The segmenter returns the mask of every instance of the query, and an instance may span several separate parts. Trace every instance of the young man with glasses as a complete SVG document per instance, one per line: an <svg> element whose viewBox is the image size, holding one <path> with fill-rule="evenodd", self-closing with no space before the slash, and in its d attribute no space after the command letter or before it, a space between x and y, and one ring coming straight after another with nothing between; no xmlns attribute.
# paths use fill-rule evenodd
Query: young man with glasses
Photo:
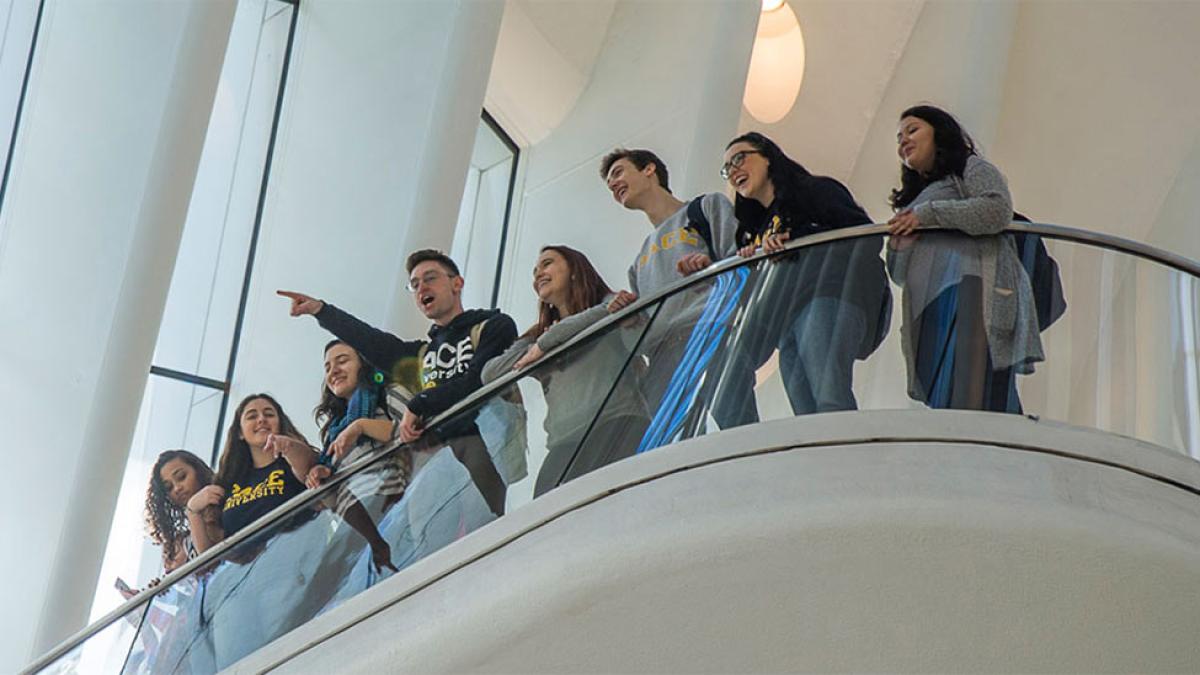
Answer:
<svg viewBox="0 0 1200 675"><path fill-rule="evenodd" d="M644 212L652 228L629 270L630 291L621 291L609 306L611 312L621 308L719 260L735 255L737 223L732 204L722 193L706 193L689 203L678 199L670 192L667 167L655 153L644 149L616 149L603 158L599 171L614 199L625 208ZM660 402L658 414L669 417L676 404L687 399L694 383L674 372L685 351L701 347L692 333L713 299L710 286L704 285L670 298L659 312L657 324L669 321L669 325L652 327L649 343L659 364L652 366L655 375L645 383L647 402ZM699 398L707 405L709 397L718 399L712 405L712 415L722 429L759 421L753 390L755 370L732 348L725 355L727 362L722 378L712 371ZM649 447L672 440L666 437L642 443Z"/></svg>
<svg viewBox="0 0 1200 675"><path fill-rule="evenodd" d="M426 248L410 255L405 263L409 276L408 287L420 312L433 322L426 340L406 340L371 326L329 303L297 292L276 291L291 300L291 316L313 315L321 326L361 353L371 365L389 374L393 381L415 391L399 424L399 438L410 443L424 435L426 422L482 387L481 372L487 361L505 351L514 342L517 333L514 321L498 310L463 309L461 293L465 283L456 264L446 254ZM453 422L437 430L439 436L447 440L494 512L503 513L505 485L490 458L473 421Z"/></svg>

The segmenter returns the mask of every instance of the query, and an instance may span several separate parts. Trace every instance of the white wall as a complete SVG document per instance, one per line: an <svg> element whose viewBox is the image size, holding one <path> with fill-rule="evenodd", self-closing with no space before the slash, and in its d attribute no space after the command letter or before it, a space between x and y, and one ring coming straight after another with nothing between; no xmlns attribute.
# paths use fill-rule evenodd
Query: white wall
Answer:
<svg viewBox="0 0 1200 675"><path fill-rule="evenodd" d="M0 501L4 535L13 544L0 553L0 568L11 583L0 651L0 670L12 670L83 625L94 585L172 268L232 18L232 3L79 3L48 2L0 228L0 304L8 317L0 357L7 381L25 385L3 387L0 402L9 436L11 484Z"/></svg>
<svg viewBox="0 0 1200 675"><path fill-rule="evenodd" d="M1194 195L1200 188L1193 171L1180 173L1200 136L1200 88L1191 85L1200 78L1200 48L1194 38L1200 31L1200 4L1186 2L1106 3L1069 2L1055 3L1029 2L1022 4L1004 97L994 155L1008 175L1019 209L1041 219L1145 241L1172 190ZM1179 238L1159 239L1161 245L1200 258L1200 237L1181 232Z"/></svg>
<svg viewBox="0 0 1200 675"><path fill-rule="evenodd" d="M911 105L928 102L952 111L981 145L985 155L991 155L1001 97L1018 6L1007 2L961 2L931 0L924 3L864 138L847 185L872 216L880 222L891 216L886 197L898 183L899 169L895 139L900 112ZM852 81L845 86L855 87Z"/></svg>
<svg viewBox="0 0 1200 675"><path fill-rule="evenodd" d="M672 189L681 199L723 187L717 173L720 146L735 133L759 3L738 1L705 3L685 11L679 2L623 1L613 7L606 36L586 86L571 112L542 142L523 150L525 167L519 212L514 221L499 304L510 311L522 327L532 322L537 307L528 280L539 248L546 244L567 244L586 253L612 288L627 287L626 270L650 227L643 213L627 211L613 201L598 173L600 159L616 146L649 148L657 153L669 167Z"/></svg>
<svg viewBox="0 0 1200 675"><path fill-rule="evenodd" d="M277 288L297 290L326 299L373 324L413 338L424 336L429 322L415 312L406 284L405 257L414 249L430 245L449 251L502 9L500 3L307 0L302 4L232 391L232 405L251 392L271 391L312 442L317 440L311 412L319 398L323 344L331 337L310 318L290 319L287 302L273 294Z"/></svg>

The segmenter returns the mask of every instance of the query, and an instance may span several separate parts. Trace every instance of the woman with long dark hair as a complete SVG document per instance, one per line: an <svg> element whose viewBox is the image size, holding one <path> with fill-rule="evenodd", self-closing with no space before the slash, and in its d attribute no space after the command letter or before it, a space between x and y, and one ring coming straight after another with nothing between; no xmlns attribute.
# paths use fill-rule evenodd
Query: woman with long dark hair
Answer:
<svg viewBox="0 0 1200 675"><path fill-rule="evenodd" d="M1029 373L1043 357L1032 290L1011 236L1001 234L1013 218L1012 199L1003 173L979 155L972 140L952 115L934 106L917 105L901 113L897 136L902 184L891 192L890 202L896 213L889 222L888 267L894 281L904 288L902 346L908 364L909 396L934 408L972 409L1018 413L1022 411L1015 384L1016 373ZM918 226L937 226L958 232L916 232Z"/></svg>
<svg viewBox="0 0 1200 675"><path fill-rule="evenodd" d="M535 497L565 481L632 454L649 423L644 402L636 387L616 387L608 374L620 373L627 359L629 350L618 346L620 335L614 332L573 354L567 370L544 368L533 374L542 384L548 409L544 424L547 435L547 454L534 486ZM616 296L583 253L563 245L543 246L533 270L533 289L538 298L538 319L506 352L486 363L482 376L485 384L508 372L524 368L609 314L609 304ZM601 413L601 419L591 426L596 413Z"/></svg>
<svg viewBox="0 0 1200 675"><path fill-rule="evenodd" d="M188 521L197 550L202 553L305 489L303 481L316 460L316 454L274 398L263 393L246 396L235 409L213 484L199 490L187 503Z"/></svg>
<svg viewBox="0 0 1200 675"><path fill-rule="evenodd" d="M319 463L310 471L309 486L313 487L341 465L350 464L370 452L397 439L397 422L403 415L405 402L412 394L398 385L390 385L382 372L370 367L360 353L341 340L333 340L325 346L324 375L321 399L314 411L315 419L320 428L324 448L319 457ZM380 481L367 491L366 486L359 486L355 492L385 496L390 504L402 496L411 475L412 463L410 451L404 450L397 453L368 474Z"/></svg>
<svg viewBox="0 0 1200 675"><path fill-rule="evenodd" d="M353 464L370 453L398 440L398 425L405 411L404 405L412 394L398 385L390 385L383 372L370 367L360 353L341 340L333 340L325 346L324 373L321 399L313 413L321 431L323 449L305 481L308 487L315 488L339 468ZM375 519L403 497L411 477L413 464L411 450L405 447L392 450L390 455L356 474L336 491L336 513L362 535L371 547L373 563L379 568L392 568L390 546L379 531Z"/></svg>
<svg viewBox="0 0 1200 675"><path fill-rule="evenodd" d="M778 345L780 369L786 393L795 414L857 409L857 402L852 389L854 360L867 357L880 344L890 316L890 294L880 255L882 237L867 237L823 244L773 259L777 268L764 295L758 301L748 324L757 334L749 337L759 343L757 360L760 364ZM739 255L750 256L759 248L769 252L782 250L789 240L841 228L868 224L872 221L844 185L832 178L814 175L784 153L777 144L761 134L751 131L732 140L726 148L721 174L736 191L735 211L740 225L737 232Z"/></svg>
<svg viewBox="0 0 1200 675"><path fill-rule="evenodd" d="M169 573L198 554L192 538L185 509L190 498L214 480L213 471L198 457L184 449L162 451L153 466L146 494L145 505L145 523L148 535L153 542L161 547L164 572Z"/></svg>

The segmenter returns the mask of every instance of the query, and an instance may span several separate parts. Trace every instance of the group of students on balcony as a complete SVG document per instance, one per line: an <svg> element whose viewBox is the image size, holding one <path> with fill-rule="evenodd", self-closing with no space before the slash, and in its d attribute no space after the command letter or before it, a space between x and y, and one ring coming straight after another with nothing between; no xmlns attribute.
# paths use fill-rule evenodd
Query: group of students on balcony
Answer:
<svg viewBox="0 0 1200 675"><path fill-rule="evenodd" d="M1043 358L1033 291L1011 236L999 236L1013 218L1012 201L1002 172L978 154L970 138L949 113L923 104L901 113L897 136L902 183L892 191L886 255L882 235L842 239L782 254L762 266L772 278L752 301L739 300L736 277L727 288L726 308L741 307L737 347L723 350L720 375L699 376L697 354L707 358L732 334L709 328L723 321L715 281L667 296L637 345L639 367L630 368L632 344L596 340L563 368L533 371L545 391L547 455L535 483L534 495L649 446L691 401L710 399L712 419L723 429L759 421L754 389L756 372L776 352L787 400L796 414L855 409L853 365L877 350L889 328L893 306L889 276L902 290L901 348L907 364L909 396L932 407L1021 412L1014 379ZM221 541L301 491L319 486L345 465L386 444L449 448L492 513L503 513L508 482L472 414L458 416L434 429L427 423L487 383L530 366L594 323L727 257L781 252L791 240L872 221L840 181L811 174L760 133L746 133L728 143L719 171L736 195L706 194L686 203L670 192L667 166L652 151L619 149L602 158L600 173L613 198L625 208L643 212L653 228L629 268L626 290L614 291L582 252L560 244L542 247L532 272L539 318L520 335L512 318L497 310L463 309L463 278L455 262L438 251L420 250L407 258L408 287L419 310L432 322L426 339L406 340L371 326L330 303L299 292L278 291L291 301L291 316L312 316L336 338L325 347L323 392L315 416L321 430L321 447L311 447L272 396L249 395L236 407L216 474L190 452L166 451L155 465L146 499L147 529L162 549L167 571ZM370 516L400 500L416 472L411 452L400 448L366 473L342 484L326 505L367 539L375 565L390 566L390 548ZM937 226L945 231L917 232L919 226ZM383 501L364 508L366 496Z"/></svg>

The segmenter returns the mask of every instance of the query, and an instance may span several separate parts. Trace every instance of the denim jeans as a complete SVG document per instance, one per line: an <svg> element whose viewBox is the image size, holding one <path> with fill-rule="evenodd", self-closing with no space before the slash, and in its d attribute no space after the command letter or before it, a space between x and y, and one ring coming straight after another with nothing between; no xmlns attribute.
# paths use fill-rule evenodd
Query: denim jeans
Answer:
<svg viewBox="0 0 1200 675"><path fill-rule="evenodd" d="M867 322L861 308L836 298L817 297L801 308L794 318L789 330L785 330L779 346L780 369L785 389L795 414L858 409L852 387L852 372L856 354L865 338Z"/></svg>

